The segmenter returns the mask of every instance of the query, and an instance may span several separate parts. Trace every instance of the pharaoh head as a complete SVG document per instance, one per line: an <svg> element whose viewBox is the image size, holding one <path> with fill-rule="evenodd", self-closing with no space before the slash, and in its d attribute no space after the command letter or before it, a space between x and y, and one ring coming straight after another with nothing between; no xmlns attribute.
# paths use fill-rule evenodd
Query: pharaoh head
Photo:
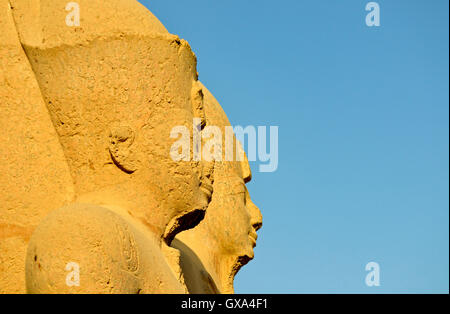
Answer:
<svg viewBox="0 0 450 314"><path fill-rule="evenodd" d="M170 157L171 140L169 135L172 126L183 125L192 128L193 117L204 118L202 90L197 79L196 58L187 42L169 34L162 24L147 10L134 0L101 1L97 0L81 0L77 2L80 10L80 26L71 26L66 24L66 0L38 0L29 2L13 1L15 18L19 35L37 80L57 133L70 169L78 199L91 201L97 199L106 204L110 202L124 207L135 217L169 242L180 229L195 225L199 220L210 199L212 190L212 166L198 162L175 162Z"/></svg>
<svg viewBox="0 0 450 314"><path fill-rule="evenodd" d="M179 234L172 245L182 252L181 262L184 273L184 279L188 290L192 293L230 293L234 291L233 284L234 278L239 269L254 258L254 247L256 246L257 232L262 226L262 215L257 206L251 200L246 185L251 179L251 173L247 158L238 161L239 151L243 152L239 143L235 141L238 154L234 157L234 161L226 161L224 157L220 162L215 161L214 172L214 179L212 200L208 207L204 220L194 229L185 231ZM224 128L230 125L227 117L218 102L206 88L202 86L202 90L205 97L205 108L207 125L219 127L225 135ZM226 148L221 151L225 152Z"/></svg>

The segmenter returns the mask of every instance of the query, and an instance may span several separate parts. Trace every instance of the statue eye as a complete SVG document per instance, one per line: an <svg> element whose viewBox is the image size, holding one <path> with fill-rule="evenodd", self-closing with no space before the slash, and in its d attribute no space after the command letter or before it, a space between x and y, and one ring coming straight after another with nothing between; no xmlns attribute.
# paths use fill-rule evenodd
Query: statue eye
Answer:
<svg viewBox="0 0 450 314"><path fill-rule="evenodd" d="M246 204L247 196L248 194L247 189L243 181L241 179L239 182L232 187L232 192L231 194L238 196L244 203L245 204Z"/></svg>
<svg viewBox="0 0 450 314"><path fill-rule="evenodd" d="M250 198L250 196L247 187L246 190L244 198L244 202L245 206L247 206L247 202Z"/></svg>

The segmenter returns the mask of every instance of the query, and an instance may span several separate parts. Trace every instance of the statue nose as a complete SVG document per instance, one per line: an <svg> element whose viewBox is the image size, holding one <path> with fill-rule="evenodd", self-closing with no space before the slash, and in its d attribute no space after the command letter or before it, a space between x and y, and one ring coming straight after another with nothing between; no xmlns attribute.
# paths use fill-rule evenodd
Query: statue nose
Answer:
<svg viewBox="0 0 450 314"><path fill-rule="evenodd" d="M262 215L260 209L250 200L247 202L247 206L250 214L250 221L252 225L255 229L257 231L262 227L262 223L263 223L262 219Z"/></svg>

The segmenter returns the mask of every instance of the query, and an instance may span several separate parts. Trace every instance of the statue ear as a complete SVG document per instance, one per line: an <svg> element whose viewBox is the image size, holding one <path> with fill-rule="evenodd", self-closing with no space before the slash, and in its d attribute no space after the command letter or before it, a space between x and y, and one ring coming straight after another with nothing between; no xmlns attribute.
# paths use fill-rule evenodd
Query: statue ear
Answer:
<svg viewBox="0 0 450 314"><path fill-rule="evenodd" d="M131 174L137 170L137 164L133 154L132 145L134 142L135 136L133 131L130 127L126 126L115 126L111 128L109 135L109 151L112 159L114 163L118 168L127 173Z"/></svg>

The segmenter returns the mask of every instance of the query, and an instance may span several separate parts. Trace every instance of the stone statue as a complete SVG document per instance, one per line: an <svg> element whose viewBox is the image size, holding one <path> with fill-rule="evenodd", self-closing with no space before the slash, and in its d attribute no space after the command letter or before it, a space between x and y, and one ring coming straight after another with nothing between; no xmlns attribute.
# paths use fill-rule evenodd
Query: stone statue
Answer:
<svg viewBox="0 0 450 314"><path fill-rule="evenodd" d="M150 12L134 0L79 0L80 26L67 25L67 0L0 0L0 104L6 142L1 148L0 211L0 293L195 293L199 291L221 293L233 292L232 279L239 268L252 257L251 247L246 252L230 251L233 247L218 229L246 233L246 239L239 248L248 247L249 235L256 241L256 231L261 225L260 213L250 204L244 209L242 191L250 176L249 167L245 162L175 161L170 155L172 141L168 136L172 127L181 125L193 129L194 118L200 118L200 129L216 121L221 127L229 124L220 106L198 80L196 58L187 42L169 33ZM207 271L216 288L207 291L195 277L198 271ZM180 245L194 252L192 256L201 260L205 268L186 268L188 256ZM239 202L220 189L240 181ZM213 245L200 249L196 242L199 236L221 244L225 250L217 250ZM232 209L219 207L235 205L238 215L245 216L237 222L226 220ZM227 256L222 265L216 265L210 261L213 256ZM205 215L208 206L215 211L204 224L198 225ZM183 234L174 242L176 235L195 227L199 232ZM70 271L78 271L73 280L67 276Z"/></svg>
<svg viewBox="0 0 450 314"><path fill-rule="evenodd" d="M172 243L173 247L177 248L181 253L181 266L183 273L183 278L189 293L201 294L208 293L234 293L233 281L238 270L254 257L253 249L256 245L257 235L256 231L262 227L262 216L259 210L251 200L245 184L251 180L251 173L247 158L240 161L224 161L215 163L213 188L214 192L204 218L196 228L179 233ZM206 114L207 124L217 126L222 128L230 125L229 121L218 102L207 89L203 88L205 99L204 105Z"/></svg>

